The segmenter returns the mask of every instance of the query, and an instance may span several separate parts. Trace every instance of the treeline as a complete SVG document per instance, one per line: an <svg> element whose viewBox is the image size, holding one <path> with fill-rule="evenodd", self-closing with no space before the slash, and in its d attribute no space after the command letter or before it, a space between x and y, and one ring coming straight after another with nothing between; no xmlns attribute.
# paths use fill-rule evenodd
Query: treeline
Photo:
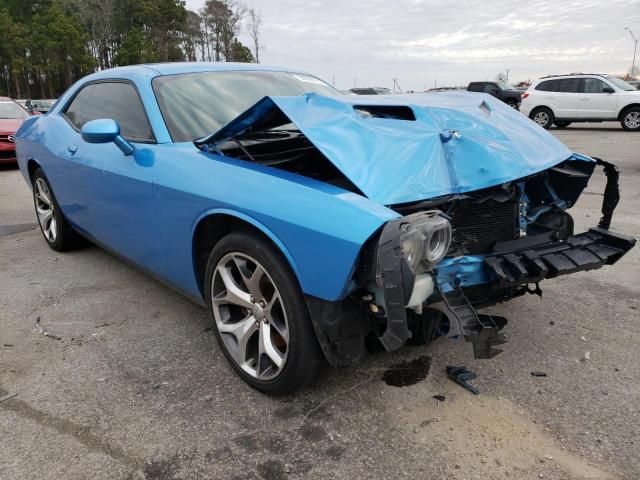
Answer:
<svg viewBox="0 0 640 480"><path fill-rule="evenodd" d="M184 0L0 0L0 95L7 95L17 98L55 98L79 78L98 69L141 63L173 61L227 61L254 62L259 60L261 19L259 13L236 0L208 0L199 12L187 11ZM238 36L243 29L247 32L252 44L250 49L239 41Z"/></svg>

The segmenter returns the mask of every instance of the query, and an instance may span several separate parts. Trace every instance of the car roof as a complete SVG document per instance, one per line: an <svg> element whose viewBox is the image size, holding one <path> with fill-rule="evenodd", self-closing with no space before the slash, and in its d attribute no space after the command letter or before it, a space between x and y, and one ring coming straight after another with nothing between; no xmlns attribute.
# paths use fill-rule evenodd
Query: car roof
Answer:
<svg viewBox="0 0 640 480"><path fill-rule="evenodd" d="M602 77L606 77L613 76L609 74L595 73L572 73L570 74L569 74L548 75L540 78L540 80L547 79L559 78L572 77L583 77L585 76L590 77L597 76Z"/></svg>
<svg viewBox="0 0 640 480"><path fill-rule="evenodd" d="M292 69L283 67L271 66L261 64L249 63L219 62L171 62L167 63L154 63L117 67L100 71L85 77L82 81L119 77L130 78L153 77L165 75L172 75L188 73L210 72L221 71L278 71L302 73L307 73L296 69Z"/></svg>

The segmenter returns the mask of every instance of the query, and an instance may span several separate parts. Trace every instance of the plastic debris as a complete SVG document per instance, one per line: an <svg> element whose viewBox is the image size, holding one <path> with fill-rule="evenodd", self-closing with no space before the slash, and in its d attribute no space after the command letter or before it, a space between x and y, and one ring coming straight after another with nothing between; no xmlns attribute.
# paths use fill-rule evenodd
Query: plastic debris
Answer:
<svg viewBox="0 0 640 480"><path fill-rule="evenodd" d="M446 397L443 395L434 395L431 397L439 401L445 401Z"/></svg>
<svg viewBox="0 0 640 480"><path fill-rule="evenodd" d="M37 330L37 331L45 336L58 341L63 340L59 337L49 332L40 325L40 317L38 316L34 324L34 326Z"/></svg>
<svg viewBox="0 0 640 480"><path fill-rule="evenodd" d="M584 355L581 360L584 361L586 361L590 360L590 351L586 351L584 354Z"/></svg>
<svg viewBox="0 0 640 480"><path fill-rule="evenodd" d="M5 401L18 395L17 393L9 393L1 397L0 398L0 403L4 402Z"/></svg>
<svg viewBox="0 0 640 480"><path fill-rule="evenodd" d="M448 378L449 378L462 386L476 395L478 395L480 392L476 387L468 382L478 377L473 371L468 370L464 367L447 366L446 371Z"/></svg>
<svg viewBox="0 0 640 480"><path fill-rule="evenodd" d="M546 372L538 371L532 371L531 374L532 376L537 377L545 377L547 376Z"/></svg>

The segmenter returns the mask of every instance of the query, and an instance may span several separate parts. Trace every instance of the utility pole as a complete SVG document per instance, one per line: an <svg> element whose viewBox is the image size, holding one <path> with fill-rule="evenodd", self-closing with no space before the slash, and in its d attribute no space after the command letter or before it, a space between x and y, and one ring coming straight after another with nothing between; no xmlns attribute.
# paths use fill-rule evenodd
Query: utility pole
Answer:
<svg viewBox="0 0 640 480"><path fill-rule="evenodd" d="M509 74L510 70L508 69L506 69L506 82L504 83L508 83L509 79Z"/></svg>
<svg viewBox="0 0 640 480"><path fill-rule="evenodd" d="M626 29L630 34L633 40L634 44L634 52L633 57L632 68L630 74L630 76L635 78L635 66L636 54L638 42L638 40L633 33L629 27L625 27L625 31Z"/></svg>

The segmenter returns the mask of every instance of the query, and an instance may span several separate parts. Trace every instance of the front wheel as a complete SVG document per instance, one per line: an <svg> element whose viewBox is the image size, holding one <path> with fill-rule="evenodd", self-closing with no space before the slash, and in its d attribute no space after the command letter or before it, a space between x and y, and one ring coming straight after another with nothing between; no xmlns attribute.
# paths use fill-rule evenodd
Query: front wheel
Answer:
<svg viewBox="0 0 640 480"><path fill-rule="evenodd" d="M42 169L38 168L33 175L33 193L34 205L39 225L44 238L48 245L54 250L61 252L73 249L82 244L82 240L65 219L55 197L52 189Z"/></svg>
<svg viewBox="0 0 640 480"><path fill-rule="evenodd" d="M551 127L554 121L554 116L552 111L548 108L544 107L545 108L540 108L536 109L531 113L530 118L540 126L543 128L548 129Z"/></svg>
<svg viewBox="0 0 640 480"><path fill-rule="evenodd" d="M516 101L510 100L506 102L509 106L517 110L519 109L519 105Z"/></svg>
<svg viewBox="0 0 640 480"><path fill-rule="evenodd" d="M622 128L629 131L636 131L640 130L640 108L634 107L625 112L622 117L621 122Z"/></svg>
<svg viewBox="0 0 640 480"><path fill-rule="evenodd" d="M206 288L209 311L212 317L216 339L225 356L238 375L252 387L265 393L276 395L286 394L302 387L314 378L322 365L323 359L302 292L296 278L282 254L262 236L247 231L237 231L226 236L216 244L208 260L206 272Z"/></svg>

